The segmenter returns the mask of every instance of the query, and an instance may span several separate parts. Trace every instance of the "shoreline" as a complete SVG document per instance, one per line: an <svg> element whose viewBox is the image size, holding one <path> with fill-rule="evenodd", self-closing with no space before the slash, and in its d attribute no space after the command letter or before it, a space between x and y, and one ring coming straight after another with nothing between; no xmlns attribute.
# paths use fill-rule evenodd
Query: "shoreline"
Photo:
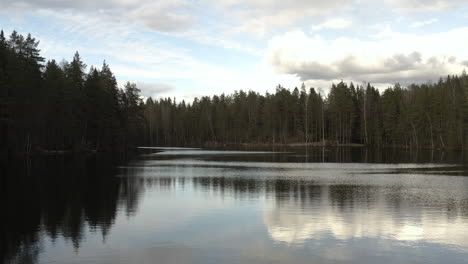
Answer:
<svg viewBox="0 0 468 264"><path fill-rule="evenodd" d="M309 143L301 142L279 143L230 143L210 142L206 142L196 147L211 148L226 148L235 147L260 148L283 147L311 147L324 148L328 147L332 148L336 147L351 148L361 148L384 149L391 149L410 150L408 151L417 150L442 151L464 151L468 150L468 148L457 148L453 149L441 148L432 148L429 146L426 147L412 148L408 146L400 145L390 145L374 146L358 143L344 143L340 144L336 143L333 143L329 141L323 142L307 142Z"/></svg>

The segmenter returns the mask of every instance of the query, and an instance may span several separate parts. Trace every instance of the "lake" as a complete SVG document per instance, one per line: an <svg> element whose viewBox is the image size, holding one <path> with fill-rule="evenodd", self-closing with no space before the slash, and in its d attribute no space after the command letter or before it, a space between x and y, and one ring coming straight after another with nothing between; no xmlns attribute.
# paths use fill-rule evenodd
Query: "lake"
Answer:
<svg viewBox="0 0 468 264"><path fill-rule="evenodd" d="M46 157L29 160L13 161L2 164L2 192L1 254L4 263L275 263L468 263L468 169L465 155L461 153L396 151L372 151L360 148L352 149L272 149L256 151L236 150L232 151L176 148L142 148L138 157L127 162L119 162L107 157Z"/></svg>

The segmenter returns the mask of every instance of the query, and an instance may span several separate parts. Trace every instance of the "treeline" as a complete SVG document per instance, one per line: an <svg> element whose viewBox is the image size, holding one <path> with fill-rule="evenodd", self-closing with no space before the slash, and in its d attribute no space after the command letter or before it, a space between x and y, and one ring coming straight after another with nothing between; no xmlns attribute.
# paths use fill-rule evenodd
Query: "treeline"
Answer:
<svg viewBox="0 0 468 264"><path fill-rule="evenodd" d="M464 72L459 76L448 76L433 84L414 85L404 88L397 84L381 93L371 85L358 85L343 83L333 84L327 96L312 88L301 87L290 90L278 85L275 93L262 95L254 91L245 92L241 90L229 95L204 96L188 103L169 98L153 99L143 101L135 84L127 83L122 89L118 88L116 79L105 61L100 69L92 67L86 72L86 65L76 52L71 62L46 61L40 55L39 42L29 34L25 37L13 31L7 40L2 30L0 36L0 153L17 153L79 151L120 151L139 145L199 146L207 143L218 144L274 144L305 143L313 145L345 145L360 144L370 146L445 149L466 149L468 145L468 75Z"/></svg>
<svg viewBox="0 0 468 264"><path fill-rule="evenodd" d="M15 31L7 39L1 30L0 38L0 152L12 154L17 153L31 153L35 151L104 151L121 150L141 143L144 122L142 113L143 105L138 89L135 84L127 83L123 89L119 89L115 78L108 65L104 62L100 70L91 66L87 73L86 66L77 52L71 62L64 61L59 64L54 60L46 62L41 56L38 47L39 42L29 34L25 37Z"/></svg>
<svg viewBox="0 0 468 264"><path fill-rule="evenodd" d="M313 145L343 145L362 144L367 146L448 149L465 149L468 145L468 77L465 72L460 76L450 76L434 84L412 85L404 89L398 84L385 90L382 94L374 87L369 84L365 86L343 83L333 84L328 95L324 96L313 88L307 90L304 85L291 91L278 85L275 94L267 93L263 95L253 91L245 92L241 90L233 94L196 98L190 105L184 102L176 103L175 99L170 98L155 100L149 98L146 102L144 108L147 125L146 140L150 145L200 145L209 142L217 144L264 143L270 144L305 143Z"/></svg>

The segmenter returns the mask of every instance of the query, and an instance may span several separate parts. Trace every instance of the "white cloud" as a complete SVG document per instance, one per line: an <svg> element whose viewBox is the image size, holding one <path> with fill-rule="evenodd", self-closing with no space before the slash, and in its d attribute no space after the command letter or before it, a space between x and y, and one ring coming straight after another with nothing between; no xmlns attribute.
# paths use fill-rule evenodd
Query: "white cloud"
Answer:
<svg viewBox="0 0 468 264"><path fill-rule="evenodd" d="M407 12L435 11L451 9L458 7L458 6L463 3L467 0L384 0L385 3L389 5L394 6L397 10Z"/></svg>
<svg viewBox="0 0 468 264"><path fill-rule="evenodd" d="M337 11L347 9L352 7L354 1L338 0L331 0L327 1L317 0L303 0L285 1L275 0L271 1L265 0L225 0L217 1L207 0L207 2L213 5L233 22L234 31L245 33L252 33L257 36L262 37L275 30L282 29L302 21L313 21L320 18Z"/></svg>
<svg viewBox="0 0 468 264"><path fill-rule="evenodd" d="M205 0L210 6L214 6L223 16L229 20L229 23L233 28L232 32L249 33L261 38L268 37L270 33L274 33L300 24L314 24L325 19L325 22L312 28L316 30L327 28L332 29L341 29L351 27L351 20L347 19L332 19L345 13L351 16L360 12L374 12L376 2L368 0L353 0L349 1L341 0L331 0L327 1L317 0L300 0L290 1L268 0ZM399 13L437 11L452 9L460 7L466 0L385 0L378 3L378 7L386 12L390 17L395 12Z"/></svg>
<svg viewBox="0 0 468 264"><path fill-rule="evenodd" d="M312 27L312 29L318 31L318 30L327 29L343 29L348 28L352 25L352 21L348 19L338 18L333 18L335 19L331 19Z"/></svg>
<svg viewBox="0 0 468 264"><path fill-rule="evenodd" d="M308 36L301 31L292 31L275 37L270 40L267 55L265 59L278 73L298 75L302 80L327 80L346 79L358 82L366 81L376 83L392 83L399 82L403 84L418 82L435 81L441 76L450 73L460 73L463 69L462 61L468 59L468 52L464 46L468 39L468 26L442 33L424 35L420 36L396 33L391 32L381 38L374 40L365 40L343 37L331 40L326 40L317 35L312 37Z"/></svg>
<svg viewBox="0 0 468 264"><path fill-rule="evenodd" d="M64 56L71 56L75 50L103 59L107 59L119 80L143 80L149 83L157 83L161 80L177 79L195 83L206 88L183 92L187 94L208 94L253 89L257 91L273 90L278 83L289 87L298 86L303 80L308 85L327 87L330 82L342 79L356 82L367 81L386 84L396 82L406 83L433 80L447 73L459 73L468 60L463 44L468 40L465 28L438 34L415 36L397 33L392 30L392 20L376 20L358 17L375 2L367 0L301 0L291 1L269 0L201 0L195 3L189 0L162 0L158 1L140 0L66 1L44 0L1 0L3 11L15 10L15 14L29 13L37 17L48 18L60 25L56 32L68 32L61 38L33 33L40 40L45 57L59 60ZM210 63L203 59L207 46L216 46L238 51L265 59L253 70L252 61L247 62L246 70L222 62ZM464 1L420 0L385 0L382 9L389 9L389 17L394 10L445 10L459 6ZM309 36L295 28L310 30L311 25L316 34L326 29L350 29L339 32L349 36L356 32L371 37L364 39L349 37L326 39L321 35ZM265 43L248 37L244 33L251 33L260 38L277 34L263 50ZM171 92L181 95L180 83L168 82L175 88ZM375 35L367 34L371 24L382 31ZM428 25L437 21L430 20L413 23L413 27ZM155 35L149 31L159 31ZM150 86L147 93L152 94ZM362 21L369 22L363 26Z"/></svg>
<svg viewBox="0 0 468 264"><path fill-rule="evenodd" d="M2 0L2 7L3 11L11 11L23 13L26 12L51 11L59 14L63 12L69 12L75 15L85 14L91 18L98 18L102 20L109 20L118 23L122 23L133 24L146 27L156 31L167 32L183 30L190 28L193 22L189 11L192 5L189 1L183 0L160 0L156 1L136 0L129 1L123 0L107 0L99 1L91 0L69 1L39 0Z"/></svg>
<svg viewBox="0 0 468 264"><path fill-rule="evenodd" d="M210 23L228 25L230 32L252 33L258 36L262 37L274 31L302 23L309 24L326 19L331 15L336 15L348 10L352 15L355 10L363 10L376 2L368 0L330 0L326 1L318 0L295 0L291 1L269 0L202 0L195 2L188 0L160 0L156 1L142 0L105 0L99 1L91 0L69 1L43 0L2 0L2 10L7 11L14 10L18 12L36 12L40 10L52 10L59 13L67 11L77 14L84 14L96 18L111 18L114 22L139 25L160 32L186 31L194 27L198 28L205 26L203 20L211 20ZM379 4L390 11L433 11L451 9L459 7L465 0L385 0ZM332 19L316 26L317 30L323 28L340 29L350 27L349 20L337 19Z"/></svg>
<svg viewBox="0 0 468 264"><path fill-rule="evenodd" d="M432 24L438 22L438 19L436 18L432 19L431 19L423 21L418 21L411 24L410 27L414 28L418 28L426 25Z"/></svg>

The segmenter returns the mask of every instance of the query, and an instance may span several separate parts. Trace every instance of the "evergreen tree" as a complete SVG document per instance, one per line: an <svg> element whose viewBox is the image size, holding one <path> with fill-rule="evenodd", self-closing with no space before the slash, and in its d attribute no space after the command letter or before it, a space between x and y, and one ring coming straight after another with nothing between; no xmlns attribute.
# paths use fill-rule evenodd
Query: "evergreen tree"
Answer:
<svg viewBox="0 0 468 264"><path fill-rule="evenodd" d="M100 69L93 67L86 73L87 67L77 51L71 61L59 65L54 59L45 64L39 49L39 42L29 34L25 37L14 30L7 39L4 32L0 30L0 140L1 154L29 154L35 151L119 151L139 145L184 145L261 143L295 143L304 142L318 145L329 144L347 145L358 143L369 146L388 146L414 148L449 149L466 149L468 145L468 75L464 72L459 76L448 76L434 84L410 85L404 88L397 84L381 92L369 84L362 86L341 82L332 85L327 97L313 88L300 87L290 90L278 85L275 92L262 94L252 91L239 90L229 95L225 94L195 98L192 102L178 101L174 98L149 98L143 103L137 84L127 82L121 90L109 65L104 61Z"/></svg>

